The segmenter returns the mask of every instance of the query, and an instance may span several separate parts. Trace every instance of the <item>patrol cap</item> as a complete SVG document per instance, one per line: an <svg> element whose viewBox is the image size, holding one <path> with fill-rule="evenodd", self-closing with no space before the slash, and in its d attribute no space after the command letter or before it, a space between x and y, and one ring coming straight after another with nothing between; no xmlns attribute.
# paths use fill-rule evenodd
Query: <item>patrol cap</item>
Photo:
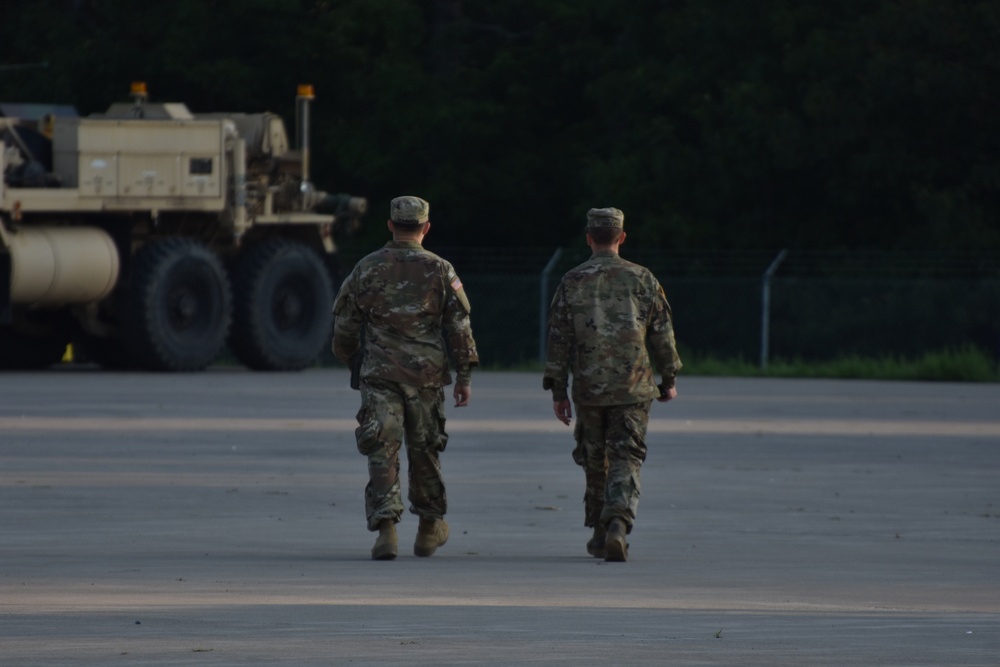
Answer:
<svg viewBox="0 0 1000 667"><path fill-rule="evenodd" d="M406 225L417 225L428 221L429 217L429 203L421 198L414 196L400 196L391 200L390 209L390 219L395 223Z"/></svg>
<svg viewBox="0 0 1000 667"><path fill-rule="evenodd" d="M616 208L591 208L587 214L587 228L602 228L623 229L624 215L622 211Z"/></svg>

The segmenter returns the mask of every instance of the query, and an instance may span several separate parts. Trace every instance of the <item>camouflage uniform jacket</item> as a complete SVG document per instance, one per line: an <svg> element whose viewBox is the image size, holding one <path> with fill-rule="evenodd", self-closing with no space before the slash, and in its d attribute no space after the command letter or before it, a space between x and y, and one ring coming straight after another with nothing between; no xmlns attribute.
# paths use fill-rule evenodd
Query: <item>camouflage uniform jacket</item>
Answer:
<svg viewBox="0 0 1000 667"><path fill-rule="evenodd" d="M336 357L347 365L360 346L360 333L363 327L365 339L361 377L390 380L418 387L444 386L451 383L445 344L445 337L454 359L459 384L470 384L471 369L479 362L469 317L470 306L461 283L450 263L413 241L390 241L385 246L362 259L343 283L334 304L335 324L333 350Z"/></svg>
<svg viewBox="0 0 1000 667"><path fill-rule="evenodd" d="M660 394L652 372L662 376L665 386L670 387L682 365L676 350L670 307L660 284L648 269L623 259L613 251L594 252L589 260L566 273L558 287L551 305L548 329L547 359L543 383L544 389L552 389L554 401L566 400L569 372L573 374L572 399L579 405L599 406L632 404L656 398Z"/></svg>

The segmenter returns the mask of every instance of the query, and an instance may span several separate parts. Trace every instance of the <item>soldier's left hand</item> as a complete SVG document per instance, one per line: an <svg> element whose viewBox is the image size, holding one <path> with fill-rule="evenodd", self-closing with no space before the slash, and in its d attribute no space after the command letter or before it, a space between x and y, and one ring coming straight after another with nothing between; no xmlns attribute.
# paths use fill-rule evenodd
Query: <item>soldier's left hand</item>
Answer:
<svg viewBox="0 0 1000 667"><path fill-rule="evenodd" d="M464 385L456 384L453 393L455 401L455 407L462 407L468 405L469 401L471 398L471 385Z"/></svg>
<svg viewBox="0 0 1000 667"><path fill-rule="evenodd" d="M666 402L671 400L677 397L677 392L676 387L670 387L667 391L655 400L662 402Z"/></svg>

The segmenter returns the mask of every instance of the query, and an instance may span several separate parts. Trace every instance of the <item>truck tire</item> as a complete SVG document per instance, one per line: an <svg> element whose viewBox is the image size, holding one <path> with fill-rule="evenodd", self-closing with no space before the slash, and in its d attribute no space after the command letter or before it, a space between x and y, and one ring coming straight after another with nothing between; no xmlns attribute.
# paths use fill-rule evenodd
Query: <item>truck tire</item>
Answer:
<svg viewBox="0 0 1000 667"><path fill-rule="evenodd" d="M66 349L67 341L53 336L43 335L34 336L21 333L8 326L2 326L0 330L0 369L7 370L35 370L45 368L61 361Z"/></svg>
<svg viewBox="0 0 1000 667"><path fill-rule="evenodd" d="M233 272L234 298L234 320L229 342L230 349L239 361L253 370L283 371L300 370L314 363L330 340L333 319L332 312L333 290L329 274L320 256L304 244L283 240L267 240L248 247L238 259Z"/></svg>
<svg viewBox="0 0 1000 667"><path fill-rule="evenodd" d="M232 297L227 275L218 257L202 244L192 239L171 238L151 241L137 251L132 263L132 276L126 296L124 336L131 358L138 367L160 371L195 371L204 369L217 357L226 339L230 327Z"/></svg>

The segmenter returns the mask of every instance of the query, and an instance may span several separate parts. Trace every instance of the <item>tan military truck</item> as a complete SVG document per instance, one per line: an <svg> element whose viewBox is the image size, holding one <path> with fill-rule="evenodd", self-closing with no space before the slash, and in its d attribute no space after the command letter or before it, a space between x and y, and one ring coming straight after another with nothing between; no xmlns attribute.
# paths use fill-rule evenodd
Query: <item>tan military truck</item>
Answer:
<svg viewBox="0 0 1000 667"><path fill-rule="evenodd" d="M76 355L110 367L178 371L201 370L214 361L226 345L239 362L255 370L297 370L313 364L330 340L336 257L334 231L356 227L368 204L363 198L319 192L310 182L309 111L313 93L311 86L300 86L296 97L298 148L291 147L282 118L272 113L192 114L183 103L150 103L143 84L133 84L133 102L112 105L106 113L83 117L1 118L0 189L0 368L42 368L60 360L70 343Z"/></svg>

